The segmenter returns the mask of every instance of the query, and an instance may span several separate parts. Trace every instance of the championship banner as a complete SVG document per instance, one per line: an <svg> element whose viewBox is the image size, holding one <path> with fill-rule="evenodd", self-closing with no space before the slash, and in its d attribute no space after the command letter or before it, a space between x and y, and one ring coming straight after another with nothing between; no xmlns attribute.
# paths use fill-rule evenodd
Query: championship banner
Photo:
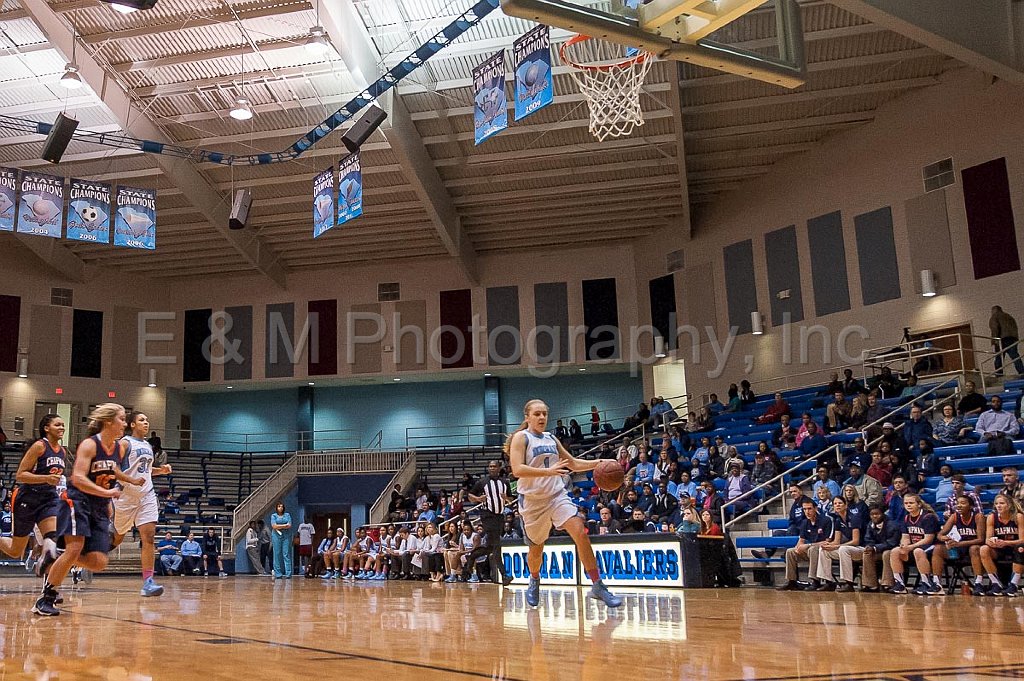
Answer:
<svg viewBox="0 0 1024 681"><path fill-rule="evenodd" d="M334 200L333 196L334 182L334 170L333 166L315 177L313 183L313 237L317 238L334 226Z"/></svg>
<svg viewBox="0 0 1024 681"><path fill-rule="evenodd" d="M112 189L110 184L72 178L69 190L69 209L67 221L67 238L73 240L109 244L111 191Z"/></svg>
<svg viewBox="0 0 1024 681"><path fill-rule="evenodd" d="M337 206L337 224L340 225L358 217L362 214L362 185L361 164L359 152L354 152L339 164L339 188Z"/></svg>
<svg viewBox="0 0 1024 681"><path fill-rule="evenodd" d="M514 119L518 121L552 103L553 99L553 85L551 73L550 28L545 25L539 25L515 41L513 48L513 61L515 65L514 108L515 112Z"/></svg>
<svg viewBox="0 0 1024 681"><path fill-rule="evenodd" d="M114 229L114 245L155 251L156 239L156 190L118 186Z"/></svg>
<svg viewBox="0 0 1024 681"><path fill-rule="evenodd" d="M63 178L36 173L24 172L20 185L21 191L16 230L20 233L60 238L62 230L64 189Z"/></svg>
<svg viewBox="0 0 1024 681"><path fill-rule="evenodd" d="M0 168L0 231L14 231L17 215L17 193L18 181L17 170L5 168Z"/></svg>
<svg viewBox="0 0 1024 681"><path fill-rule="evenodd" d="M505 91L504 48L474 68L472 74L475 92L474 103L474 116L475 144L478 145L490 137L506 129L508 125L507 105Z"/></svg>

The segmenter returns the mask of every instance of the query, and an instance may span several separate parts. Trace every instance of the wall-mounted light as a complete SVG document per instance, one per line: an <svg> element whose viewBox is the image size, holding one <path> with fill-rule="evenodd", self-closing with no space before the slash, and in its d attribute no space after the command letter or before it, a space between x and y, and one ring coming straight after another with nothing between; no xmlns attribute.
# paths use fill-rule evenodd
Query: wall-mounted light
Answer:
<svg viewBox="0 0 1024 681"><path fill-rule="evenodd" d="M147 382L148 387L153 388L157 387L156 376L156 371L153 367L148 370L148 384Z"/></svg>
<svg viewBox="0 0 1024 681"><path fill-rule="evenodd" d="M23 357L19 359L18 366L18 378L28 378L28 357Z"/></svg>
<svg viewBox="0 0 1024 681"><path fill-rule="evenodd" d="M659 334L654 336L654 354L656 358L663 358L667 356L665 350L665 341L664 337Z"/></svg>
<svg viewBox="0 0 1024 681"><path fill-rule="evenodd" d="M752 335L764 335L764 327L763 318L759 311L754 311L751 313Z"/></svg>
<svg viewBox="0 0 1024 681"><path fill-rule="evenodd" d="M920 271L921 281L922 297L933 297L937 295L937 280L934 271L927 269Z"/></svg>

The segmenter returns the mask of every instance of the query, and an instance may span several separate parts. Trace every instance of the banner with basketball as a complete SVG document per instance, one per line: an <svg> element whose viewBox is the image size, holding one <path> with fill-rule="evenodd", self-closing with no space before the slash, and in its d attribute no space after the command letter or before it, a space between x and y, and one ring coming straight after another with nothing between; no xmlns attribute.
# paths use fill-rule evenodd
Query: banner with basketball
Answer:
<svg viewBox="0 0 1024 681"><path fill-rule="evenodd" d="M18 178L17 170L5 168L0 168L0 231L14 232L17 215L17 200Z"/></svg>
<svg viewBox="0 0 1024 681"><path fill-rule="evenodd" d="M337 208L337 224L340 225L358 217L362 214L362 181L360 156L358 152L350 155L339 164L339 176Z"/></svg>
<svg viewBox="0 0 1024 681"><path fill-rule="evenodd" d="M111 193L112 189L110 184L72 178L68 192L69 206L67 221L67 238L73 240L105 244L109 243Z"/></svg>
<svg viewBox="0 0 1024 681"><path fill-rule="evenodd" d="M21 199L19 203L17 229L19 233L60 238L62 233L64 189L64 178L36 173L24 172L20 183Z"/></svg>
<svg viewBox="0 0 1024 681"><path fill-rule="evenodd" d="M333 166L314 177L313 185L313 236L315 239L334 226L334 200L333 196L334 184L334 170Z"/></svg>
<svg viewBox="0 0 1024 681"><path fill-rule="evenodd" d="M118 186L117 191L114 232L114 245L140 249L155 250L156 238L156 190Z"/></svg>
<svg viewBox="0 0 1024 681"><path fill-rule="evenodd" d="M478 145L490 137L508 128L507 102L505 92L505 83L504 48L471 70L475 94L474 101L474 116L475 144Z"/></svg>
<svg viewBox="0 0 1024 681"><path fill-rule="evenodd" d="M514 102L514 120L518 121L552 103L553 99L553 84L551 73L550 28L546 25L539 25L521 37L513 44L513 61L515 65Z"/></svg>

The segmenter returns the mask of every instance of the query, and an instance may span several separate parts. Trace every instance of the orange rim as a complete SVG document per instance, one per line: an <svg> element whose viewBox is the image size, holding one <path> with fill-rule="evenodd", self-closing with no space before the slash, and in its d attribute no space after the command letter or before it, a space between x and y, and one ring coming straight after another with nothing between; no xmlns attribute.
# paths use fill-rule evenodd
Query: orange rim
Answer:
<svg viewBox="0 0 1024 681"><path fill-rule="evenodd" d="M621 67L644 62L650 54L642 50L637 55L606 64L580 64L567 55L567 49L572 46L594 38L581 34L577 34L561 45L559 49L560 56L563 63L579 70L597 71L601 72L611 70L612 68Z"/></svg>

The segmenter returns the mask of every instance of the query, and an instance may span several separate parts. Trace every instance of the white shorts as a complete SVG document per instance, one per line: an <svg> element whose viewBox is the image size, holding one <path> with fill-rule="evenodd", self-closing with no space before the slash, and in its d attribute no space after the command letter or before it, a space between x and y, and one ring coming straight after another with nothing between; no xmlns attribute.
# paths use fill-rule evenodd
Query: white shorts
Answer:
<svg viewBox="0 0 1024 681"><path fill-rule="evenodd" d="M126 495L114 500L114 523L115 533L119 535L127 535L131 530L133 526L137 527L149 523L157 523L159 518L159 507L155 494L150 493L139 497Z"/></svg>
<svg viewBox="0 0 1024 681"><path fill-rule="evenodd" d="M552 528L560 529L572 518L579 515L579 510L569 497L564 493L554 497L527 497L521 494L519 498L519 508L523 523L525 542L535 545L544 543L548 537Z"/></svg>

